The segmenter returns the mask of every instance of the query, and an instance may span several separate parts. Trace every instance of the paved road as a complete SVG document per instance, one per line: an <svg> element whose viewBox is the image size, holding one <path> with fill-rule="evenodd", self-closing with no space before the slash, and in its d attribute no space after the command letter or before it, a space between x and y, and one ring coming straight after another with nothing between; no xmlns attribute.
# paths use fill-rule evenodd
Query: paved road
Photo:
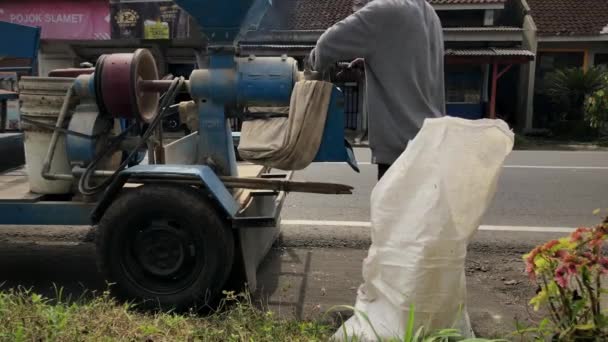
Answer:
<svg viewBox="0 0 608 342"><path fill-rule="evenodd" d="M482 223L486 225L547 227L572 227L597 223L598 218L591 214L595 208L608 208L608 152L515 151L508 159L499 183L497 195ZM369 151L364 149L356 149L358 160L362 162L360 174L354 173L348 166L332 164L317 164L296 175L296 179L338 182L355 186L356 190L353 195L343 196L328 196L301 194L291 194L288 198L283 216L287 220L314 220L369 221L369 196L375 183L376 167L369 164L370 156Z"/></svg>

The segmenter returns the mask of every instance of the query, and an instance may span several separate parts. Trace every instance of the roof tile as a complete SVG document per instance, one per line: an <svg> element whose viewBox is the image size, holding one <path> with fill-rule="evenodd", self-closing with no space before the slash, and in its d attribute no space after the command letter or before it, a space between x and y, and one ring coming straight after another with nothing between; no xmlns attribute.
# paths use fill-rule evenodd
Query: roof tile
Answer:
<svg viewBox="0 0 608 342"><path fill-rule="evenodd" d="M502 4L506 2L508 0L427 0L432 4L484 4Z"/></svg>
<svg viewBox="0 0 608 342"><path fill-rule="evenodd" d="M444 52L446 56L511 56L521 56L525 57L534 58L535 54L526 49L520 48L480 48L478 49L448 49Z"/></svg>
<svg viewBox="0 0 608 342"><path fill-rule="evenodd" d="M538 28L539 35L562 36L591 35L600 35L601 33L608 24L608 0L527 0L532 10L532 16Z"/></svg>
<svg viewBox="0 0 608 342"><path fill-rule="evenodd" d="M264 29L299 30L324 30L353 13L353 8L354 0L280 0L274 2L275 4L265 17L261 25ZM443 5L474 4L491 4L504 3L508 0L426 0L433 4Z"/></svg>

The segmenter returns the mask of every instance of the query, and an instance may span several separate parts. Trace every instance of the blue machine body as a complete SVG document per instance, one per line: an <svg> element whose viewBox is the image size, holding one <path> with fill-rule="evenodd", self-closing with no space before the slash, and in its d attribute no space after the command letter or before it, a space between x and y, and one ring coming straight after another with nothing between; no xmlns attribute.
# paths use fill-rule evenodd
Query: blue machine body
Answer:
<svg viewBox="0 0 608 342"><path fill-rule="evenodd" d="M353 170L359 172L359 168L352 148L344 136L344 94L339 88L334 86L328 110L328 114L320 147L313 162L345 162L349 164Z"/></svg>
<svg viewBox="0 0 608 342"><path fill-rule="evenodd" d="M77 120L71 120L68 130L97 138L91 138L70 134L66 136L66 152L72 165L85 166L94 160L99 152L100 146L100 139L109 133L109 129L114 125L111 119L100 114L95 104L82 104L78 106L79 110Z"/></svg>
<svg viewBox="0 0 608 342"><path fill-rule="evenodd" d="M263 58L241 58L237 59L237 102L243 104L247 104L251 106L277 105L288 105L297 76L297 62L291 58L273 57L265 57Z"/></svg>
<svg viewBox="0 0 608 342"><path fill-rule="evenodd" d="M226 106L288 106L297 75L297 66L296 61L290 58L271 57L267 58L236 58L231 54L215 54L210 56L209 69L194 70L190 78L190 93L198 105L199 115L199 162L203 164L212 164L221 175L237 175L236 159L228 117L225 112Z"/></svg>
<svg viewBox="0 0 608 342"><path fill-rule="evenodd" d="M249 106L287 106L298 77L297 63L294 59L283 57L237 57L235 48L241 33L256 27L271 4L270 0L176 0L175 2L197 20L210 42L208 68L193 71L189 81L189 91L198 108L199 124L197 165L137 165L121 171L117 179L106 190L93 211L93 204L77 202L6 202L0 204L0 224L88 224L97 222L129 179L161 181L169 181L195 177L228 217L236 220L239 207L218 176L238 176L234 146L227 108L235 110ZM358 171L354 156L344 137L344 101L342 92L335 86L331 98L321 144L315 162L346 162ZM74 153L86 157L90 156L93 145L82 140L73 140ZM93 78L76 80L75 88L91 96L95 95Z"/></svg>
<svg viewBox="0 0 608 342"><path fill-rule="evenodd" d="M215 0L175 0L175 3L187 12L196 20L202 31L206 36L210 43L220 45L226 45L238 40L239 34L244 30L255 29L272 3L271 0L225 0L221 1Z"/></svg>
<svg viewBox="0 0 608 342"><path fill-rule="evenodd" d="M272 2L271 0L235 0L231 1L201 0L176 0L175 2L192 16L196 20L209 41L209 68L194 71L190 79L190 94L196 101L199 111L199 162L212 165L221 175L236 175L237 170L232 135L225 111L226 106L244 107L249 106L285 106L289 104L294 85L298 78L297 62L293 58L279 57L260 57L238 58L235 53L239 40L247 31L256 29ZM348 148L344 138L344 118L342 94L336 89L333 93L328 117L320 149L315 161L347 162L358 171L352 150Z"/></svg>
<svg viewBox="0 0 608 342"><path fill-rule="evenodd" d="M237 169L229 122L225 113L226 105L235 104L236 100L236 65L233 56L228 54L212 55L209 61L209 69L194 70L190 78L190 94L198 105L199 121L198 163L212 165L220 175L237 175Z"/></svg>
<svg viewBox="0 0 608 342"><path fill-rule="evenodd" d="M193 98L211 100L218 103L235 106L285 106L289 105L291 95L298 76L297 63L293 58L273 57L264 57L236 58L231 54L215 54L210 57L209 68L205 69L195 70L190 77L190 93Z"/></svg>

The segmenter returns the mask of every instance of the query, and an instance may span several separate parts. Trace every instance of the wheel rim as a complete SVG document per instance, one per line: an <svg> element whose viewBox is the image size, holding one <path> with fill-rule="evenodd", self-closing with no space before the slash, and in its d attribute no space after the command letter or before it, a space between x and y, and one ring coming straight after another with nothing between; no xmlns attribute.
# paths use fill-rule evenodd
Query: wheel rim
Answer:
<svg viewBox="0 0 608 342"><path fill-rule="evenodd" d="M203 269L204 263L201 240L181 222L177 220L157 219L148 220L132 226L122 243L122 266L131 281L148 292L160 295L165 295L177 293L191 285Z"/></svg>

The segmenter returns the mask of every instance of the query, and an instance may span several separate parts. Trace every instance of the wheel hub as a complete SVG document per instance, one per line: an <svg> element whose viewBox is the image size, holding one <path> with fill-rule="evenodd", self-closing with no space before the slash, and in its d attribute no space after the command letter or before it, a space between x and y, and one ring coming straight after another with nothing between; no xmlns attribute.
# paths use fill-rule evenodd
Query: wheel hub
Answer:
<svg viewBox="0 0 608 342"><path fill-rule="evenodd" d="M187 244L177 229L167 226L161 227L153 227L139 232L136 239L136 258L145 271L155 276L162 277L170 277L179 271L183 264L186 256Z"/></svg>

